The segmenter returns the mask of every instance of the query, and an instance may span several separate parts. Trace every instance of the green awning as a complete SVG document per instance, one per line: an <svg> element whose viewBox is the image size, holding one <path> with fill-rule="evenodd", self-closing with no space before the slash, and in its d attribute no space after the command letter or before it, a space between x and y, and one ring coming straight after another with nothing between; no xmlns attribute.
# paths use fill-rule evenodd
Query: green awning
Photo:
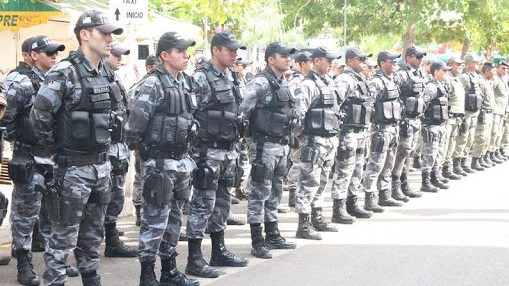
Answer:
<svg viewBox="0 0 509 286"><path fill-rule="evenodd" d="M60 15L62 12L42 2L34 0L8 0L7 4L0 1L0 31L10 30L14 32L19 30L21 28L26 28L48 22L49 18L55 16Z"/></svg>

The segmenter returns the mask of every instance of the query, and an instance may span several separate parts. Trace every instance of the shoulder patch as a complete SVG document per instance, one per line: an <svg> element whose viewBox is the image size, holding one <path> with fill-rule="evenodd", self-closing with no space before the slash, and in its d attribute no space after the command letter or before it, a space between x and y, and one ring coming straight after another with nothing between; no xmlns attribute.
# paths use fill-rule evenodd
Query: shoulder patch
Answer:
<svg viewBox="0 0 509 286"><path fill-rule="evenodd" d="M61 88L61 83L56 81L52 81L54 80L47 82L47 86L49 89L56 90L60 90Z"/></svg>

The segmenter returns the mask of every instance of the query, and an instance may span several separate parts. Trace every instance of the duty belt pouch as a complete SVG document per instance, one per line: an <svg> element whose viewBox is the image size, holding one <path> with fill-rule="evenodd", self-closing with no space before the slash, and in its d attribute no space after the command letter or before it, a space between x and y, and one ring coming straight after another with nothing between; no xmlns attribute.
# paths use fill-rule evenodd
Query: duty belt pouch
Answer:
<svg viewBox="0 0 509 286"><path fill-rule="evenodd" d="M144 183L143 192L143 196L146 202L150 203L157 207L162 207L166 205L171 201L172 197L172 193L167 187L167 183L166 185L163 172L156 169L153 173L148 176Z"/></svg>
<svg viewBox="0 0 509 286"><path fill-rule="evenodd" d="M324 119L323 117L324 115L322 109L312 109L308 112L310 112L310 118L309 123L311 130L315 130L320 132L324 131L324 128L323 123Z"/></svg>
<svg viewBox="0 0 509 286"><path fill-rule="evenodd" d="M215 173L210 167L205 164L199 164L197 168L193 170L193 179L192 183L195 188L207 190L212 189L216 190L218 186Z"/></svg>
<svg viewBox="0 0 509 286"><path fill-rule="evenodd" d="M476 95L476 105L474 105L478 108L476 109L480 109L482 107L482 103L483 99L481 95Z"/></svg>
<svg viewBox="0 0 509 286"><path fill-rule="evenodd" d="M424 127L422 128L422 132L423 142L426 143L431 143L433 139L433 135L432 132L430 132L428 127Z"/></svg>
<svg viewBox="0 0 509 286"><path fill-rule="evenodd" d="M48 213L49 218L53 221L59 221L60 219L60 201L57 188L53 183L49 183L46 187L47 192L43 195L43 204Z"/></svg>
<svg viewBox="0 0 509 286"><path fill-rule="evenodd" d="M190 198L191 192L191 188L189 185L189 187L182 190L174 190L173 194L173 198L176 200L187 200Z"/></svg>
<svg viewBox="0 0 509 286"><path fill-rule="evenodd" d="M405 98L405 106L406 112L411 113L415 112L417 108L416 109L417 101L415 97L409 97Z"/></svg>
<svg viewBox="0 0 509 286"><path fill-rule="evenodd" d="M395 118L396 112L397 111L393 109L393 101L387 101L382 103L383 113L384 120L385 119L391 119ZM374 111L377 113L377 110Z"/></svg>
<svg viewBox="0 0 509 286"><path fill-rule="evenodd" d="M300 158L301 162L308 163L312 163L310 164L315 165L318 163L319 155L319 149L314 146L309 144L304 146L301 149L301 154Z"/></svg>
<svg viewBox="0 0 509 286"><path fill-rule="evenodd" d="M20 155L14 157L8 164L8 173L11 180L16 183L27 183L32 181L34 174L35 170L35 164L32 158L27 155Z"/></svg>
<svg viewBox="0 0 509 286"><path fill-rule="evenodd" d="M363 123L362 108L363 110L362 105L357 104L353 104L352 107L352 122L355 124L363 124L364 122Z"/></svg>
<svg viewBox="0 0 509 286"><path fill-rule="evenodd" d="M102 145L106 144L110 142L109 118L109 114L99 113L94 113L96 114L92 114L93 126L95 141L96 144Z"/></svg>
<svg viewBox="0 0 509 286"><path fill-rule="evenodd" d="M323 127L324 131L329 132L339 128L339 124L338 119L333 110L329 109L324 109L323 112Z"/></svg>
<svg viewBox="0 0 509 286"><path fill-rule="evenodd" d="M372 139L371 148L372 152L382 153L388 150L388 142L385 141L385 136L381 133L377 133Z"/></svg>
<svg viewBox="0 0 509 286"><path fill-rule="evenodd" d="M475 111L478 109L477 104L477 95L473 94L467 94L466 97L467 102L466 103L466 110L471 111Z"/></svg>
<svg viewBox="0 0 509 286"><path fill-rule="evenodd" d="M80 146L86 141L86 139L90 138L91 132L91 127L89 113L86 111L71 111L71 115L72 137L77 145Z"/></svg>
<svg viewBox="0 0 509 286"><path fill-rule="evenodd" d="M264 140L258 140L256 143L256 151L257 151L255 159L252 164L251 173L250 173L252 181L259 183L259 184L263 184L265 180L271 180L274 171L266 166L262 159L263 155Z"/></svg>
<svg viewBox="0 0 509 286"><path fill-rule="evenodd" d="M231 103L235 102L235 97L234 95L231 87L227 85L219 85L221 86L217 86L213 87L213 92L217 99L221 104Z"/></svg>

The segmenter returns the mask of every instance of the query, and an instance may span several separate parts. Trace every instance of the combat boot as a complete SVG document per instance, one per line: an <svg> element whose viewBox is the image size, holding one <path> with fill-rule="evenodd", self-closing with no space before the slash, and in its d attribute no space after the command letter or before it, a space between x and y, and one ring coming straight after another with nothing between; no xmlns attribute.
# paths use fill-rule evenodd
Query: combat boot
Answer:
<svg viewBox="0 0 509 286"><path fill-rule="evenodd" d="M184 274L177 269L175 257L178 255L175 253L172 257L168 258L161 258L161 264L162 270L161 268L160 286L198 286L200 285L199 281L195 279L191 279L187 278Z"/></svg>
<svg viewBox="0 0 509 286"><path fill-rule="evenodd" d="M360 206L357 202L357 196L353 195L347 197L346 204L346 210L350 215L355 217L358 218L371 218L373 214L373 212L365 210L365 209Z"/></svg>
<svg viewBox="0 0 509 286"><path fill-rule="evenodd" d="M201 245L202 239L192 239L188 238L188 262L185 271L186 274L193 275L198 277L209 278L215 278L219 276L219 272L216 268L209 266L203 257L201 250Z"/></svg>
<svg viewBox="0 0 509 286"><path fill-rule="evenodd" d="M154 272L154 268L155 262L153 261L143 261L145 262L141 262L141 267L140 282L139 286L160 286L159 282L157 280Z"/></svg>
<svg viewBox="0 0 509 286"><path fill-rule="evenodd" d="M444 184L448 184L450 181L449 179L444 177L443 175L442 177L442 168L438 168L437 172L436 173L437 180L438 180Z"/></svg>
<svg viewBox="0 0 509 286"><path fill-rule="evenodd" d="M124 244L119 238L118 232L116 228L116 223L113 223L104 225L105 229L105 242L106 246L104 255L107 257L137 257L137 249L131 248Z"/></svg>
<svg viewBox="0 0 509 286"><path fill-rule="evenodd" d="M432 185L438 188L443 189L449 189L449 186L445 184L441 181L438 178L437 171L433 170L430 174L430 181Z"/></svg>
<svg viewBox="0 0 509 286"><path fill-rule="evenodd" d="M453 158L453 173L457 175L463 176L467 176L468 174L462 167L461 162L461 158ZM443 171L445 172L449 168L445 169L445 165ZM452 179L451 177L450 179ZM445 177L445 174L444 175Z"/></svg>
<svg viewBox="0 0 509 286"><path fill-rule="evenodd" d="M380 213L384 212L384 209L377 203L378 201L377 195L373 192L365 192L365 202L364 209L371 211L375 213Z"/></svg>
<svg viewBox="0 0 509 286"><path fill-rule="evenodd" d="M8 265L11 259L9 256L0 256L0 266L7 265Z"/></svg>
<svg viewBox="0 0 509 286"><path fill-rule="evenodd" d="M17 265L17 280L20 284L30 286L35 286L40 285L40 280L35 274L33 270L32 259L31 255L28 250L21 249L16 251Z"/></svg>
<svg viewBox="0 0 509 286"><path fill-rule="evenodd" d="M507 161L507 157L506 157L502 154L500 149L498 149L494 152L495 154L495 155L497 158L498 159L503 162Z"/></svg>
<svg viewBox="0 0 509 286"><path fill-rule="evenodd" d="M96 271L94 271L90 273L82 273L82 282L83 286L101 286L100 277L101 276L97 275ZM156 285L158 285L157 283Z"/></svg>
<svg viewBox="0 0 509 286"><path fill-rule="evenodd" d="M141 205L136 205L135 208L136 219L135 224L137 226L141 226Z"/></svg>
<svg viewBox="0 0 509 286"><path fill-rule="evenodd" d="M421 175L422 179L422 185L420 191L423 192L429 192L436 193L440 190L439 189L432 185L430 180L430 173L425 171L423 171Z"/></svg>
<svg viewBox="0 0 509 286"><path fill-rule="evenodd" d="M270 249L295 249L296 247L296 243L287 241L284 237L282 237L278 228L278 223L279 222L276 221L272 222L265 222L265 234L266 232L265 240L266 246Z"/></svg>
<svg viewBox="0 0 509 286"><path fill-rule="evenodd" d="M484 159L484 156L480 156L478 159L479 165L485 169L487 169L491 167L491 165L487 164Z"/></svg>
<svg viewBox="0 0 509 286"><path fill-rule="evenodd" d="M461 158L461 166L464 171L468 173L475 173L476 171L476 170L472 168L469 166L468 166L467 162L467 158Z"/></svg>
<svg viewBox="0 0 509 286"><path fill-rule="evenodd" d="M420 170L422 168L422 164L421 157L418 155L414 155L413 158L413 162L412 167L415 169Z"/></svg>
<svg viewBox="0 0 509 286"><path fill-rule="evenodd" d="M505 158L505 160L508 160L509 158L509 154L504 150L506 149L500 148L499 151L501 156Z"/></svg>
<svg viewBox="0 0 509 286"><path fill-rule="evenodd" d="M245 219L241 217L237 216L230 211L229 215L227 219L227 225L245 225L246 223Z"/></svg>
<svg viewBox="0 0 509 286"><path fill-rule="evenodd" d="M235 197L239 200L247 200L247 196L246 192L243 188L237 187L235 190Z"/></svg>
<svg viewBox="0 0 509 286"><path fill-rule="evenodd" d="M497 164L500 164L504 162L504 161L501 160L497 157L495 152L489 152L490 157L491 161Z"/></svg>
<svg viewBox="0 0 509 286"><path fill-rule="evenodd" d="M472 157L474 158L472 158L471 167L472 169L478 171L484 171L485 169L484 167L480 165L479 158Z"/></svg>
<svg viewBox="0 0 509 286"><path fill-rule="evenodd" d="M399 177L394 175L392 175L391 194L392 198L395 200L404 202L408 202L410 199L410 198L402 193L401 186L401 181Z"/></svg>
<svg viewBox="0 0 509 286"><path fill-rule="evenodd" d="M333 202L333 211L331 220L333 223L348 224L352 224L356 221L355 217L352 216L347 212L346 207L346 203L345 199L334 199Z"/></svg>
<svg viewBox="0 0 509 286"><path fill-rule="evenodd" d="M407 173L403 172L401 175L400 179L401 181L401 187L403 194L411 198L417 198L422 197L422 192L418 190L414 190L411 188L410 187L408 180Z"/></svg>
<svg viewBox="0 0 509 286"><path fill-rule="evenodd" d="M268 259L272 258L272 255L265 242L262 232L262 228L261 224L257 223L253 224L250 224L250 227L252 243L251 254L256 257L259 258L264 259Z"/></svg>
<svg viewBox="0 0 509 286"><path fill-rule="evenodd" d="M404 203L399 201L392 198L390 190L380 190L379 193L378 205L381 206L391 207L391 206L395 207L399 207L404 205Z"/></svg>
<svg viewBox="0 0 509 286"><path fill-rule="evenodd" d="M240 203L240 200L233 196L231 198L231 205L235 205Z"/></svg>
<svg viewBox="0 0 509 286"><path fill-rule="evenodd" d="M217 232L211 232L210 236L212 243L212 253L209 265L213 266L238 267L245 267L248 263L248 259L246 258L235 256L234 254L227 250L224 240L224 230Z"/></svg>
<svg viewBox="0 0 509 286"><path fill-rule="evenodd" d="M311 217L311 222L313 226L313 227L316 231L329 232L338 232L338 229L334 226L332 225L323 218L322 208L312 208Z"/></svg>
<svg viewBox="0 0 509 286"><path fill-rule="evenodd" d="M187 238L186 231L185 229L181 229L179 236L179 241L185 241L189 240Z"/></svg>
<svg viewBox="0 0 509 286"><path fill-rule="evenodd" d="M299 217L298 228L296 233L296 237L299 238L313 240L322 240L322 237L313 227L310 220L310 214L303 213L299 213Z"/></svg>
<svg viewBox="0 0 509 286"><path fill-rule="evenodd" d="M76 267L68 266L66 268L66 275L69 277L76 277L80 275L80 274L79 270Z"/></svg>
<svg viewBox="0 0 509 286"><path fill-rule="evenodd" d="M288 205L291 207L295 207L296 201L296 188L295 186L291 186L289 189L289 200Z"/></svg>

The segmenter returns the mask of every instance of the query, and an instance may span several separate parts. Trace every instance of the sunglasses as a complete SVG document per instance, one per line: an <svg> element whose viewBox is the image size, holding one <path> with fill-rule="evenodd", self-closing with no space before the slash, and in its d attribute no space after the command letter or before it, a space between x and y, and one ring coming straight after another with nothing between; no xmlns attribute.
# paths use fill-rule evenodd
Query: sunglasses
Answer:
<svg viewBox="0 0 509 286"><path fill-rule="evenodd" d="M423 59L424 55L418 56L413 55L419 60Z"/></svg>
<svg viewBox="0 0 509 286"><path fill-rule="evenodd" d="M48 52L50 51L45 51L44 53L49 57L51 57L57 55L58 55L58 51Z"/></svg>

